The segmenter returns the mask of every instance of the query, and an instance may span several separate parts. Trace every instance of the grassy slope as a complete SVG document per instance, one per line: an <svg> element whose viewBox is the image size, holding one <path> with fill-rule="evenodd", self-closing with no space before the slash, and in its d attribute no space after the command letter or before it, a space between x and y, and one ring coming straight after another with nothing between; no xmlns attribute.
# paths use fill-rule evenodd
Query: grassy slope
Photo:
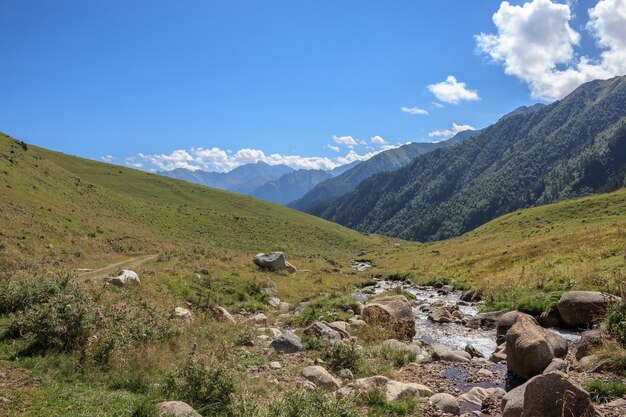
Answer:
<svg viewBox="0 0 626 417"><path fill-rule="evenodd" d="M141 287L122 291L102 289L100 280L78 278L80 283L97 293L102 304L133 300L148 300L168 310L193 298L195 269L200 266L207 268L216 300L230 308L260 308L243 295L248 283L274 281L281 299L296 303L321 291L344 292L367 275L351 273L348 263L363 248L376 265L375 273L401 272L421 281L448 279L465 285L483 288L494 295L493 305L514 304L525 295L574 288L613 288L622 275L626 237L626 190L521 211L504 216L458 238L430 244L420 244L360 234L331 223L277 205L116 166L76 158L30 146L26 152L17 143L3 136L0 140L0 268L11 271L23 268L28 274L44 270L100 266L139 254L158 254L159 258L137 268L142 278ZM11 376L12 388L0 383L0 396L11 397L11 403L0 407L11 415L40 415L42 411L70 415L127 415L147 394L121 389L111 382L123 376L91 374L86 376L75 375L74 360L62 354L10 360L25 344L0 343L0 369ZM195 342L204 350L216 345L216 332L228 332L200 319L176 349L141 352L141 361L129 361L131 373L159 380L159 376L183 360ZM251 254L268 250L284 250L302 271L294 276L260 273L250 262ZM328 260L333 260L346 274L332 274ZM31 383L31 375L43 378L40 385ZM134 370L132 364L150 369Z"/></svg>

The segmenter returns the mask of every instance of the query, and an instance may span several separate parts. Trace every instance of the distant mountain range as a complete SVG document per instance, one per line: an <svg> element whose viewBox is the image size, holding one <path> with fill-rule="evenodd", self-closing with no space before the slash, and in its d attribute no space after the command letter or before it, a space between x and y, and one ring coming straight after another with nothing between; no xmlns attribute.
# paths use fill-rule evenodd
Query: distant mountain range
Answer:
<svg viewBox="0 0 626 417"><path fill-rule="evenodd" d="M354 190L359 183L377 173L395 170L408 164L417 156L431 152L435 150L463 142L481 131L475 130L469 130L459 133L450 139L432 143L412 143L382 152L348 170L342 174L319 183L299 199L289 204L290 207L316 215L321 215L331 202L341 196Z"/></svg>
<svg viewBox="0 0 626 417"><path fill-rule="evenodd" d="M626 186L626 76L603 81L597 80L582 85L564 99L545 106L522 107L512 112L461 145L444 148L417 157L408 165L398 170L376 174L363 181L351 192L335 200L319 213L322 217L364 232L372 232L414 240L427 241L443 239L462 234L498 216L518 209L615 189Z"/></svg>

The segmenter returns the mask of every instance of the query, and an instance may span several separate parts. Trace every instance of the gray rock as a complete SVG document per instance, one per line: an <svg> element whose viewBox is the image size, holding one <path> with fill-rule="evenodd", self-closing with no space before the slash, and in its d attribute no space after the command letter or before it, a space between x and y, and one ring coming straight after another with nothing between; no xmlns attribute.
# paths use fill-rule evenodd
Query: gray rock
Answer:
<svg viewBox="0 0 626 417"><path fill-rule="evenodd" d="M523 408L524 404L524 399L526 384L517 387L505 394L501 402L502 417L522 417Z"/></svg>
<svg viewBox="0 0 626 417"><path fill-rule="evenodd" d="M311 337L315 337L325 343L332 344L346 340L350 338L349 333L339 327L333 325L323 321L319 321L312 324L304 330L304 334Z"/></svg>
<svg viewBox="0 0 626 417"><path fill-rule="evenodd" d="M602 345L605 337L601 331L597 330L589 330L582 333L580 341L576 344L576 359L579 360L582 358L591 354L594 348Z"/></svg>
<svg viewBox="0 0 626 417"><path fill-rule="evenodd" d="M560 358L554 358L550 363L547 368L542 372L545 374L550 372L557 371L566 372L567 370L568 365L566 361Z"/></svg>
<svg viewBox="0 0 626 417"><path fill-rule="evenodd" d="M259 268L268 270L274 272L286 271L290 273L298 272L295 267L285 260L284 252L271 252L269 253L260 253L256 255L253 259L253 261Z"/></svg>
<svg viewBox="0 0 626 417"><path fill-rule="evenodd" d="M493 388L473 387L466 393L459 396L458 399L460 401L466 401L478 405L482 405L484 400L491 396L503 397L507 393L501 388Z"/></svg>
<svg viewBox="0 0 626 417"><path fill-rule="evenodd" d="M140 284L140 279L136 272L129 270L121 270L117 276L107 278L107 282L118 287L123 287L129 284Z"/></svg>
<svg viewBox="0 0 626 417"><path fill-rule="evenodd" d="M383 393L388 401L401 401L407 398L425 397L429 397L433 395L433 391L425 385L413 383L404 383L392 380L386 377L378 375L366 378L358 379L349 385L357 392L364 393L375 391L379 391Z"/></svg>
<svg viewBox="0 0 626 417"><path fill-rule="evenodd" d="M559 301L557 306L560 314L565 324L571 327L581 328L585 328L589 327L599 320L603 318L609 308L620 301L620 298L610 294L600 292L588 291L571 291L564 294Z"/></svg>
<svg viewBox="0 0 626 417"><path fill-rule="evenodd" d="M185 323L191 323L193 319L192 313L187 309L180 307L176 307L174 311L174 314L177 318Z"/></svg>
<svg viewBox="0 0 626 417"><path fill-rule="evenodd" d="M473 346L471 344L467 344L464 349L465 352L469 353L472 358L484 358L484 355Z"/></svg>
<svg viewBox="0 0 626 417"><path fill-rule="evenodd" d="M275 350L280 353L287 354L296 353L302 351L303 347L300 338L296 334L289 330L285 330L277 337L271 342L270 346Z"/></svg>
<svg viewBox="0 0 626 417"><path fill-rule="evenodd" d="M185 403L180 401L169 401L160 403L156 405L157 412L157 417L202 417L199 413L195 411L192 407Z"/></svg>
<svg viewBox="0 0 626 417"><path fill-rule="evenodd" d="M231 314L225 309L223 307L217 306L212 309L214 317L217 321L222 322L235 323L235 321Z"/></svg>
<svg viewBox="0 0 626 417"><path fill-rule="evenodd" d="M541 326L547 328L557 327L557 326L561 325L562 321L560 314L557 308L550 306L546 311L542 312L538 319Z"/></svg>
<svg viewBox="0 0 626 417"><path fill-rule="evenodd" d="M450 323L452 320L452 316L450 312L446 308L442 307L433 307L430 312L428 319L429 319L435 322L442 323Z"/></svg>
<svg viewBox="0 0 626 417"><path fill-rule="evenodd" d="M280 299L275 297L271 297L268 301L268 305L273 306L271 307L277 308L279 307L281 303Z"/></svg>
<svg viewBox="0 0 626 417"><path fill-rule="evenodd" d="M277 370L282 368L282 365L277 361L271 361L269 365L271 369L273 369Z"/></svg>
<svg viewBox="0 0 626 417"><path fill-rule="evenodd" d="M344 380L353 380L354 378L353 373L348 369L341 369L339 373L339 377Z"/></svg>
<svg viewBox="0 0 626 417"><path fill-rule="evenodd" d="M437 354L440 360L449 362L466 363L470 362L471 358L470 354L464 351L452 350L448 350Z"/></svg>
<svg viewBox="0 0 626 417"><path fill-rule="evenodd" d="M462 293L460 299L465 302L470 302L472 303L482 301L482 294L477 290L467 290Z"/></svg>
<svg viewBox="0 0 626 417"><path fill-rule="evenodd" d="M400 295L394 296L382 297L374 300L365 306L363 312L363 317L366 322L371 325L379 325L391 330L396 338L400 340L411 339L416 334L415 321L411 306L406 297Z"/></svg>
<svg viewBox="0 0 626 417"><path fill-rule="evenodd" d="M308 381L313 382L317 386L329 390L334 390L338 389L341 385L339 381L330 374L327 370L320 366L309 366L303 369L302 374Z"/></svg>
<svg viewBox="0 0 626 417"><path fill-rule="evenodd" d="M472 317L467 321L466 326L475 329L481 328L486 329L492 329L496 327L496 324L499 319L506 311L497 311L495 312L479 313Z"/></svg>
<svg viewBox="0 0 626 417"><path fill-rule="evenodd" d="M444 393L439 393L434 395L429 398L429 402L442 412L449 414L456 415L460 415L460 407L456 398L450 394Z"/></svg>
<svg viewBox="0 0 626 417"><path fill-rule="evenodd" d="M506 343L501 343L496 349L489 359L491 362L496 363L506 362L507 357L506 356Z"/></svg>

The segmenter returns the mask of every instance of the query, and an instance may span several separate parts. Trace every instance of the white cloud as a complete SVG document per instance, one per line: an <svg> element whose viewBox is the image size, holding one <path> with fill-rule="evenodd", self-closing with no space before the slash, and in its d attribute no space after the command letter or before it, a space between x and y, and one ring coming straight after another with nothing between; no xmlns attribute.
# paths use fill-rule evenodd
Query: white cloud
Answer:
<svg viewBox="0 0 626 417"><path fill-rule="evenodd" d="M336 143L348 146L352 146L357 145L357 141L351 136L337 136L333 135L332 140Z"/></svg>
<svg viewBox="0 0 626 417"><path fill-rule="evenodd" d="M403 106L402 108L401 106L401 111L412 115L428 115L429 113L428 111L417 107L407 107Z"/></svg>
<svg viewBox="0 0 626 417"><path fill-rule="evenodd" d="M496 34L481 33L475 37L479 49L504 66L506 74L512 75L528 84L533 98L544 100L553 100L561 98L583 83L597 78L608 78L626 73L626 0L601 0L592 8L588 9L589 19L587 29L595 38L598 46L603 49L599 60L594 60L586 56L577 56L574 48L580 44L581 35L570 26L572 15L570 5L555 3L550 0L534 0L521 6L514 6L506 1L502 2L499 9L492 17L497 30Z"/></svg>
<svg viewBox="0 0 626 417"><path fill-rule="evenodd" d="M339 152L340 150L340 148L336 146L330 145L332 144L327 144L327 148L333 150L335 152Z"/></svg>
<svg viewBox="0 0 626 417"><path fill-rule="evenodd" d="M473 126L466 124L462 125L462 124L453 123L452 129L436 130L429 132L428 135L430 137L438 137L449 138L455 135L460 132L468 130L476 130Z"/></svg>
<svg viewBox="0 0 626 417"><path fill-rule="evenodd" d="M137 157L126 157L124 161L126 165L135 168L143 168L143 163L137 161L136 158Z"/></svg>
<svg viewBox="0 0 626 417"><path fill-rule="evenodd" d="M106 156L102 156L100 159L105 162L110 163L113 161L114 157L111 155L104 155Z"/></svg>
<svg viewBox="0 0 626 417"><path fill-rule="evenodd" d="M446 103L455 104L459 103L461 101L475 101L480 99L476 90L468 90L464 82L459 82L454 76L449 75L444 82L428 85L429 91L439 100Z"/></svg>
<svg viewBox="0 0 626 417"><path fill-rule="evenodd" d="M201 148L193 148L189 150L176 150L169 154L138 154L138 159L150 165L149 169L154 170L167 171L179 168L184 168L194 171L202 169L208 171L227 172L243 164L254 163L261 161L273 165L283 164L295 169L318 169L329 170L344 164L368 159L382 151L397 147L385 143L377 150L360 154L352 149L344 156L339 156L334 158L324 157L307 157L295 155L272 154L266 155L262 150L252 149L243 149L231 154L218 148L205 149ZM127 165L134 166L128 163L140 164L133 157L126 158ZM335 148L339 151L339 147L329 146Z"/></svg>
<svg viewBox="0 0 626 417"><path fill-rule="evenodd" d="M385 140L385 139L380 136L376 135L377 136L374 136L369 140L373 143L380 145L386 145L387 143Z"/></svg>

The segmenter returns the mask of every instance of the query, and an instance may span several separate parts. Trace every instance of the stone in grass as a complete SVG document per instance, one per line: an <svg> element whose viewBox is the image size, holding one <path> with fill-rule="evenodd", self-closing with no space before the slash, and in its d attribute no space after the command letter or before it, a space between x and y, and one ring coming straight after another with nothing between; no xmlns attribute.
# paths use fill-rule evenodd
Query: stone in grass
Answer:
<svg viewBox="0 0 626 417"><path fill-rule="evenodd" d="M140 284L140 279L136 272L129 270L121 270L117 276L107 278L107 282L118 287L123 287L129 284Z"/></svg>
<svg viewBox="0 0 626 417"><path fill-rule="evenodd" d="M180 401L169 401L165 402L162 402L156 405L157 410L156 417L202 417L199 413L195 411L192 407L185 403Z"/></svg>
<svg viewBox="0 0 626 417"><path fill-rule="evenodd" d="M302 375L309 381L313 383L318 387L323 388L329 390L334 390L338 389L341 385L339 381L334 377L324 368L320 366L307 366L302 371Z"/></svg>
<svg viewBox="0 0 626 417"><path fill-rule="evenodd" d="M253 262L260 268L274 272L286 271L290 273L294 273L298 271L295 267L285 260L284 252L271 252L269 253L259 253L253 258Z"/></svg>
<svg viewBox="0 0 626 417"><path fill-rule="evenodd" d="M279 353L290 354L299 352L303 350L303 346L299 337L292 331L288 330L284 330L281 334L276 337L271 343L270 346Z"/></svg>
<svg viewBox="0 0 626 417"><path fill-rule="evenodd" d="M456 398L450 394L444 393L439 393L434 395L429 398L429 402L442 412L453 415L460 415L460 407L458 402Z"/></svg>

